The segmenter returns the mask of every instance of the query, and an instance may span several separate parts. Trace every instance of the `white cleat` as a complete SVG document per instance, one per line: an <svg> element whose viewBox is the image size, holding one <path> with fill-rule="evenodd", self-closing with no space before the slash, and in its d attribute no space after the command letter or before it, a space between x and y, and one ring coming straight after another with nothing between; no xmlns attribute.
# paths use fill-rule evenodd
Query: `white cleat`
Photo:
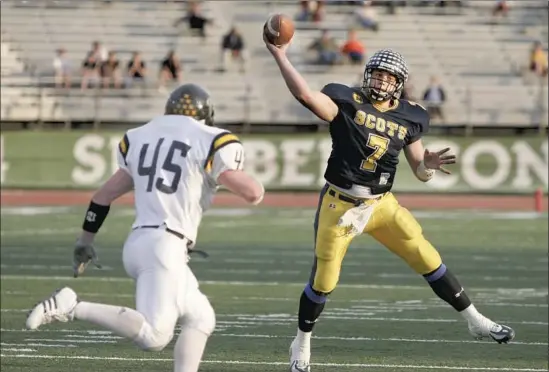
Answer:
<svg viewBox="0 0 549 372"><path fill-rule="evenodd" d="M468 327L470 333L475 339L480 340L484 338L491 338L500 344L503 343L507 343L515 338L515 333L513 329L507 326L498 324L489 319L485 317L481 317L483 318L478 319L475 323L469 322Z"/></svg>
<svg viewBox="0 0 549 372"><path fill-rule="evenodd" d="M70 287L65 287L56 291L48 298L40 302L28 313L26 323L26 328L33 331L42 325L48 324L54 321L67 322L73 320L74 316L74 310L78 302L77 294Z"/></svg>
<svg viewBox="0 0 549 372"><path fill-rule="evenodd" d="M297 339L294 339L291 344L289 349L290 357L290 372L310 372L310 345L298 345Z"/></svg>

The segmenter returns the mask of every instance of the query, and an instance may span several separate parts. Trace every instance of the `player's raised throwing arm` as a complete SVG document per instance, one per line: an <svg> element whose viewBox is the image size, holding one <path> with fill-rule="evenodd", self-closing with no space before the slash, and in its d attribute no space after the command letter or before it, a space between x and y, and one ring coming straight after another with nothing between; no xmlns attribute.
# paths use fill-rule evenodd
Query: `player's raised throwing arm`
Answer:
<svg viewBox="0 0 549 372"><path fill-rule="evenodd" d="M273 56L279 68L288 88L295 98L318 117L323 120L330 122L337 116L339 110L336 104L326 95L319 91L312 90L304 79L291 63L286 55L286 51L289 44L278 46L271 44L264 35L264 40L268 49Z"/></svg>

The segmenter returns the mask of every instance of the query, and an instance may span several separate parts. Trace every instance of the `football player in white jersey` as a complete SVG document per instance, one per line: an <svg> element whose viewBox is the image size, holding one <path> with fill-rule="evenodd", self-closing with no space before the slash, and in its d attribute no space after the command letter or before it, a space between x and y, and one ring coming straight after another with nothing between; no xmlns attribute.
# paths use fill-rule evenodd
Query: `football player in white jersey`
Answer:
<svg viewBox="0 0 549 372"><path fill-rule="evenodd" d="M93 244L94 238L108 214L112 201L134 189L136 218L123 249L123 264L128 275L134 279L136 286L136 308L81 301L70 287L65 287L55 292L47 299L37 304L29 313L26 323L27 329L36 329L41 325L57 321L83 320L108 329L135 342L143 350L160 351L173 339L175 326L179 321L181 332L174 347L174 372L197 372L206 343L215 326L215 313L207 298L200 292L196 278L188 266L188 253L192 253L203 212L209 207L218 186L222 185L255 206L260 203L264 194L263 186L243 170L244 150L237 136L227 131L213 127L213 112L208 93L197 85L187 84L175 90L168 100L164 114L137 128L127 131L119 145L118 158L120 168L93 196L83 221L83 230L74 250L74 277L79 276L90 262L98 266L97 257Z"/></svg>

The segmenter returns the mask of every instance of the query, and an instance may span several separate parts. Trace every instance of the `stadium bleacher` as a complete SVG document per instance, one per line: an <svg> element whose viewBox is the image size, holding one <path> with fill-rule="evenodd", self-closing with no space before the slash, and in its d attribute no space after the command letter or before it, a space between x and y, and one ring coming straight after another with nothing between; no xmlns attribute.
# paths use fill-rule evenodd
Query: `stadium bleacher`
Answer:
<svg viewBox="0 0 549 372"><path fill-rule="evenodd" d="M319 121L291 98L261 38L261 29L269 14L279 12L293 16L298 10L297 2L265 1L205 1L201 10L215 22L207 31L208 37L204 39L188 34L183 27L173 27L174 21L183 15L186 6L180 2L158 0L143 2L125 0L106 3L98 1L58 1L54 2L6 1L1 2L2 38L2 80L1 113L3 121L45 121L143 122L162 111L167 93L156 89L157 70L167 51L173 48L183 63L183 82L198 82L209 89L216 104L216 117L220 122L281 123L311 123ZM412 81L418 97L433 74L440 78L448 97L445 109L447 124L489 126L515 126L534 127L547 125L547 84L524 78L520 71L528 62L528 53L533 41L542 40L547 50L547 22L546 1L514 1L508 18L497 24L489 23L492 1L473 1L456 11L441 15L436 8L409 6L399 8L397 14L388 14L383 6L378 8L381 30L377 33L358 31L369 54L378 49L390 47L402 52L410 64ZM150 71L149 88L81 91L77 86L68 90L45 86L44 82L53 75L52 62L56 48L65 47L76 71L94 40L99 40L110 50L115 50L124 67L135 49L141 51ZM319 28L328 29L338 40L343 41L350 23L350 5L328 5L326 19L318 25L296 22L297 31L290 50L291 58L313 87L318 88L329 82L356 83L362 72L362 67L348 65L329 67L310 64L304 48L319 35ZM221 38L234 23L243 33L250 58L249 68L244 75L233 69L221 74L215 70L219 67Z"/></svg>

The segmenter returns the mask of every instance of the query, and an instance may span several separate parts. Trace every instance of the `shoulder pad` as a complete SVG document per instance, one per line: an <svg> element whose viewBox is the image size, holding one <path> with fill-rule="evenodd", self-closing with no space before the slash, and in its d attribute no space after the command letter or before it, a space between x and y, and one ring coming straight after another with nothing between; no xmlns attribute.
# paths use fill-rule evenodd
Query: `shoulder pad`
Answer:
<svg viewBox="0 0 549 372"><path fill-rule="evenodd" d="M321 92L325 94L333 100L341 101L348 100L353 100L353 95L354 89L345 85L335 83L331 83L326 85L322 88Z"/></svg>
<svg viewBox="0 0 549 372"><path fill-rule="evenodd" d="M428 132L430 121L430 117L425 107L418 103L414 101L404 100L400 102L403 104L406 114L410 118L408 119L418 125L421 129L422 134Z"/></svg>
<svg viewBox="0 0 549 372"><path fill-rule="evenodd" d="M210 153L214 153L217 151L221 148L231 143L237 142L241 142L238 136L229 131L223 130L215 136L212 140L210 148Z"/></svg>
<svg viewBox="0 0 549 372"><path fill-rule="evenodd" d="M235 135L229 131L222 131L213 138L204 166L205 169L209 171L211 168L214 156L217 151L226 146L233 143L241 143L239 138Z"/></svg>

